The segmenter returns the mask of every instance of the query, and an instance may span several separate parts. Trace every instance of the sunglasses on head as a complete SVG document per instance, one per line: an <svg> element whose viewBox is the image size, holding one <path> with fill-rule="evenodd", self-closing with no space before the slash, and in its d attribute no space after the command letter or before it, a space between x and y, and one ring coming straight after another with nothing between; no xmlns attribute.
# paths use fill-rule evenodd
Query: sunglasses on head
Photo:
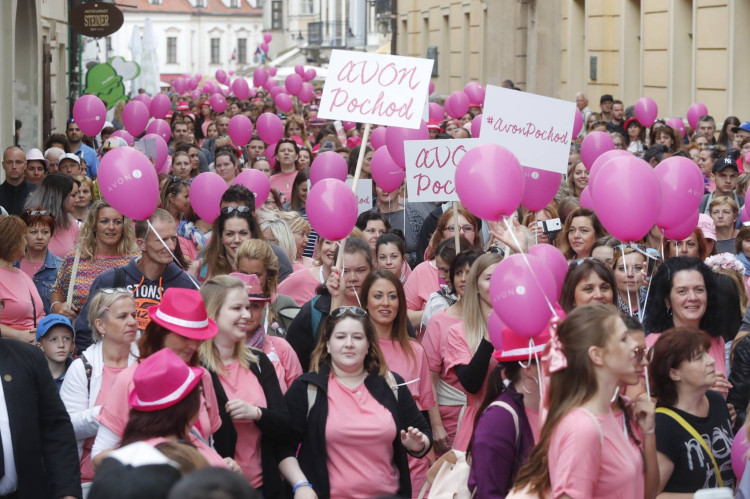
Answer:
<svg viewBox="0 0 750 499"><path fill-rule="evenodd" d="M249 213L252 211L247 206L241 205L243 206L236 206L238 207L230 206L225 207L220 210L222 214L227 215L228 215L236 211L236 212L241 213Z"/></svg>
<svg viewBox="0 0 750 499"><path fill-rule="evenodd" d="M342 316L348 313L355 316L360 317L367 317L367 311L359 307L353 306L344 306L336 309L330 312L330 317L337 318Z"/></svg>
<svg viewBox="0 0 750 499"><path fill-rule="evenodd" d="M120 287L116 288L104 288L100 289L101 292L105 294L113 294L118 292L127 293L131 293L128 289Z"/></svg>
<svg viewBox="0 0 750 499"><path fill-rule="evenodd" d="M33 216L37 215L48 216L50 213L46 210L25 210L25 214Z"/></svg>
<svg viewBox="0 0 750 499"><path fill-rule="evenodd" d="M505 251L501 248L497 246L490 246L487 250L488 253L498 254L503 257L505 257Z"/></svg>

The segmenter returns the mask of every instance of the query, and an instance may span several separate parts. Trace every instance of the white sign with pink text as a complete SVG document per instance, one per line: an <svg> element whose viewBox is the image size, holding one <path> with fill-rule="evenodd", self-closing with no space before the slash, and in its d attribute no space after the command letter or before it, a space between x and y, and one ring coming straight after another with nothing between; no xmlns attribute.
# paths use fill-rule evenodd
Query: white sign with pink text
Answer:
<svg viewBox="0 0 750 499"><path fill-rule="evenodd" d="M359 179L357 186L357 190L355 194L356 200L357 200L358 214L369 211L373 208L373 190L372 179ZM346 184L351 188L353 183L353 179L347 179Z"/></svg>
<svg viewBox="0 0 750 499"><path fill-rule="evenodd" d="M479 139L481 143L490 143L499 145L508 149L517 157L522 166L566 174L574 123L575 103L487 84Z"/></svg>
<svg viewBox="0 0 750 499"><path fill-rule="evenodd" d="M333 50L331 55L318 113L320 118L400 127L414 129L419 128L422 121L434 60L345 50Z"/></svg>
<svg viewBox="0 0 750 499"><path fill-rule="evenodd" d="M480 143L479 139L454 139L452 140L437 140L405 141L404 146L407 188L409 201L414 202L433 202L460 201L455 189L455 181L456 167L465 153Z"/></svg>

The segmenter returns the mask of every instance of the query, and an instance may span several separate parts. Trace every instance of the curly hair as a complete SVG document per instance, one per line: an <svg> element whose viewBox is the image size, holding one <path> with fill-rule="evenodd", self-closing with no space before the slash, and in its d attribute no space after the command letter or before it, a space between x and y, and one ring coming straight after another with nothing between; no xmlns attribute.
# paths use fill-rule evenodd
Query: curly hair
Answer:
<svg viewBox="0 0 750 499"><path fill-rule="evenodd" d="M99 251L96 240L96 229L100 211L105 208L110 208L114 210L104 199L94 202L89 211L86 221L81 228L80 237L81 255L85 258L94 259ZM132 220L121 214L122 220L122 233L117 248L118 255L128 255L136 252L136 239L135 232Z"/></svg>

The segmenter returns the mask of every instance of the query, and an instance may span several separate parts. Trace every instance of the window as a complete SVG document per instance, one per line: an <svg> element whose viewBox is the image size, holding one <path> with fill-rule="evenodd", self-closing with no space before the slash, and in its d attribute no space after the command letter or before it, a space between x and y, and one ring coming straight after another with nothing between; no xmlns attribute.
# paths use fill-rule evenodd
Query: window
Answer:
<svg viewBox="0 0 750 499"><path fill-rule="evenodd" d="M240 7L239 2L239 0L231 0L230 3L230 8L238 8Z"/></svg>
<svg viewBox="0 0 750 499"><path fill-rule="evenodd" d="M282 29L282 1L274 0L272 1L271 18L271 29Z"/></svg>
<svg viewBox="0 0 750 499"><path fill-rule="evenodd" d="M162 4L162 0L149 0L149 3L152 5L160 5Z"/></svg>
<svg viewBox="0 0 750 499"><path fill-rule="evenodd" d="M220 38L211 38L211 42L210 47L211 47L210 58L210 64L220 64Z"/></svg>
<svg viewBox="0 0 750 499"><path fill-rule="evenodd" d="M206 0L195 0L195 7L198 8L205 8L206 6Z"/></svg>
<svg viewBox="0 0 750 499"><path fill-rule="evenodd" d="M176 50L177 38L175 37L167 37L167 64L176 64L177 62Z"/></svg>
<svg viewBox="0 0 750 499"><path fill-rule="evenodd" d="M313 14L314 12L314 0L300 0L300 13L303 14Z"/></svg>
<svg viewBox="0 0 750 499"><path fill-rule="evenodd" d="M237 41L237 59L239 64L247 64L247 38L239 38Z"/></svg>

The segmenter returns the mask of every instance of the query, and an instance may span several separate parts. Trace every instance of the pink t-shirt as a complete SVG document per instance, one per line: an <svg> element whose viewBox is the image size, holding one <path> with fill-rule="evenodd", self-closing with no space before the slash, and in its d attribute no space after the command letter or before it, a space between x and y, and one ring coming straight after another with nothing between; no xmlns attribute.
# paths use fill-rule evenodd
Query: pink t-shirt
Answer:
<svg viewBox="0 0 750 499"><path fill-rule="evenodd" d="M404 288L405 295L408 309L418 311L423 310L426 303L432 293L438 291L440 288L438 277L438 270L433 261L429 260L421 263L415 267L407 279Z"/></svg>
<svg viewBox="0 0 750 499"><path fill-rule="evenodd" d="M48 250L55 255L63 259L67 253L73 249L76 245L80 229L78 221L72 218L72 215L70 218L70 226L66 229L56 228L54 235L51 238L48 246Z"/></svg>
<svg viewBox="0 0 750 499"><path fill-rule="evenodd" d="M340 383L337 378L331 376L328 383L327 395L328 399L328 413L325 432L330 493L331 498L368 499L382 495L394 495L399 489L399 472L394 462L393 442L397 435L397 430L392 414L371 395L363 383L356 388L349 388Z"/></svg>
<svg viewBox="0 0 750 499"><path fill-rule="evenodd" d="M20 260L20 269L28 275L33 278L34 276L44 264L44 262L33 262L28 260L24 259Z"/></svg>
<svg viewBox="0 0 750 499"><path fill-rule="evenodd" d="M725 343L722 337L711 338L711 339L711 344L708 352L715 362L715 368L716 374L722 373L726 378L726 358ZM646 336L645 344L648 348L653 347L661 335L661 333L653 333Z"/></svg>
<svg viewBox="0 0 750 499"><path fill-rule="evenodd" d="M191 262L197 260L199 253L198 249L193 241L182 236L178 235L178 241L183 255L189 258Z"/></svg>
<svg viewBox="0 0 750 499"><path fill-rule="evenodd" d="M594 415L599 426L583 408L576 408L562 418L552 433L550 441L548 456L552 498L556 498L566 495L574 499L586 499L596 497L611 497L615 495L620 499L642 499L645 492L643 466L641 455L624 435L620 424L611 411L604 415Z"/></svg>
<svg viewBox="0 0 750 499"><path fill-rule="evenodd" d="M266 335L263 351L272 363L276 373L282 393L286 392L296 378L300 376L303 372L301 365L297 356L290 344L283 338Z"/></svg>
<svg viewBox="0 0 750 499"><path fill-rule="evenodd" d="M127 367L116 367L104 365L102 372L102 380L101 387L94 406L98 406L102 404L106 394L108 393L116 378ZM93 481L94 473L90 456L96 436L92 436L84 441L81 459L81 479L83 483L89 482Z"/></svg>
<svg viewBox="0 0 750 499"><path fill-rule="evenodd" d="M39 322L44 316L44 305L31 277L27 273L15 268L11 270L0 268L0 297L5 303L5 307L0 314L1 323L12 328L27 331L35 328L35 323ZM34 309L36 313L36 322L34 318Z"/></svg>
<svg viewBox="0 0 750 499"><path fill-rule="evenodd" d="M473 423L479 408L484 398L487 380L491 372L498 363L491 357L486 376L481 389L475 394L467 393L467 405L459 425L454 444L454 449L466 451L473 432ZM470 352L466 339L462 322L448 328L445 346L445 364L447 369L452 370L458 365L468 365L474 355Z"/></svg>
<svg viewBox="0 0 750 499"><path fill-rule="evenodd" d="M539 412L532 409L527 406L524 406L524 411L529 422L532 432L534 438L534 442L538 442L540 437L541 429L541 425Z"/></svg>
<svg viewBox="0 0 750 499"><path fill-rule="evenodd" d="M425 411L435 407L435 401L427 358L421 345L415 340L410 342L414 352L415 359L413 359L405 352L397 341L379 338L379 345L390 371L398 373L406 382L415 381L407 385L418 406L420 411ZM428 457L416 458L409 454L408 458L412 488L412 496L416 499L426 480L429 464Z"/></svg>
<svg viewBox="0 0 750 499"><path fill-rule="evenodd" d="M297 174L297 170L287 173L279 173L275 174L270 177L270 183L272 188L277 189L284 198L284 202L291 202L291 197L292 185Z"/></svg>
<svg viewBox="0 0 750 499"><path fill-rule="evenodd" d="M262 433L254 421L235 420L235 426L237 433L237 439L234 458L242 469L244 475L254 488L262 487L263 482L261 458L261 441ZM239 361L235 361L225 367L226 374L220 376L221 383L229 400L240 399L254 406L263 408L267 406L265 395L258 379L250 370L240 366Z"/></svg>
<svg viewBox="0 0 750 499"><path fill-rule="evenodd" d="M292 298L300 307L310 300L316 295L315 291L321 282L312 275L310 269L302 269L294 272L278 285L277 293L286 295Z"/></svg>
<svg viewBox="0 0 750 499"><path fill-rule="evenodd" d="M133 388L133 376L139 364L134 363L123 370L116 378L110 389L105 395L98 418L99 422L116 434L122 436L129 418L130 407L128 403L128 396ZM198 421L195 423L195 428L206 441L221 427L221 421L218 409L218 405L210 374L204 368L202 381L203 391Z"/></svg>

